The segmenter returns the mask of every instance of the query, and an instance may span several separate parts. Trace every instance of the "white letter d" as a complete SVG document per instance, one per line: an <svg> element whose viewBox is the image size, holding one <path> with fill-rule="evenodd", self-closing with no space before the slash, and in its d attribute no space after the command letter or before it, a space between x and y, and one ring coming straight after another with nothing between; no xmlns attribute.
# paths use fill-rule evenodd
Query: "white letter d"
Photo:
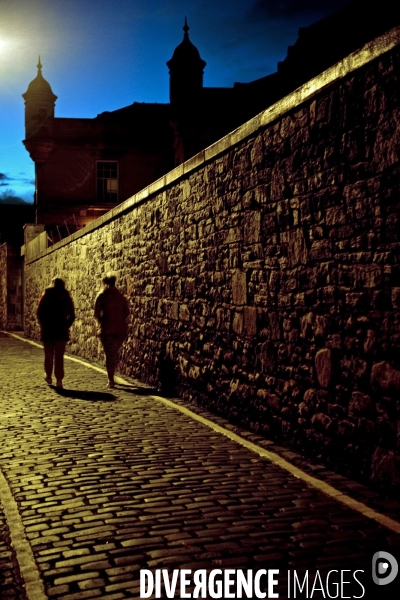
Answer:
<svg viewBox="0 0 400 600"><path fill-rule="evenodd" d="M152 572L143 568L140 572L140 598L148 598L153 594L154 578ZM148 583L147 592L146 591L146 578L148 579Z"/></svg>

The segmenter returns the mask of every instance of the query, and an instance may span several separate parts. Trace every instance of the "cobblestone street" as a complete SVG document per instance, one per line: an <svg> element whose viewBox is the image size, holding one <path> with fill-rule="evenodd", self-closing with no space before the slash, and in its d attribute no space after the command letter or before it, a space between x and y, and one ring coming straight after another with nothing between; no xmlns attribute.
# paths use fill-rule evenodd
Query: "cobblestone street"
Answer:
<svg viewBox="0 0 400 600"><path fill-rule="evenodd" d="M25 341L0 333L0 386L2 411L0 425L0 471L2 475L0 525L0 599L42 600L47 598L67 600L139 598L140 569L240 570L280 569L274 591L281 598L366 597L394 598L396 582L378 588L372 582L371 558L378 551L387 551L400 560L400 507L395 501L381 501L375 493L309 463L194 407L187 407L226 431L216 430L187 413L180 401L162 401L155 391L128 381L108 391L104 374L80 361L66 359L65 389L60 392L44 383L41 349ZM275 452L301 470L297 477L256 450ZM293 591L294 571L302 582L308 569L308 594ZM356 508L370 506L371 517L348 507L354 497ZM309 475L322 481L320 490L306 480ZM338 497L323 492L334 486ZM335 572L326 583L329 570ZM335 588L333 581L345 582ZM292 581L288 588L288 570Z"/></svg>

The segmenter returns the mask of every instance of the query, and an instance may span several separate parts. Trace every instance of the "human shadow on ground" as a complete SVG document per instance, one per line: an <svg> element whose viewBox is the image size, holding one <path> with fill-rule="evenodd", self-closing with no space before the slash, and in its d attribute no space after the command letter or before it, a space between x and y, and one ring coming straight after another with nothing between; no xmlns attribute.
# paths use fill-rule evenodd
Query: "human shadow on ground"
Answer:
<svg viewBox="0 0 400 600"><path fill-rule="evenodd" d="M145 396L148 395L158 395L159 391L155 388L132 385L116 382L116 388L122 388L123 391L137 395Z"/></svg>
<svg viewBox="0 0 400 600"><path fill-rule="evenodd" d="M123 384L116 382L116 388L122 388L124 392L127 392L135 395L144 396L162 396L163 398L170 399L177 398L177 395L175 389L171 390L167 389L160 389L139 386Z"/></svg>
<svg viewBox="0 0 400 600"><path fill-rule="evenodd" d="M59 388L52 386L56 393L64 397L78 399L82 400L97 401L111 401L115 400L115 396L113 394L105 392L90 390L79 390L64 388Z"/></svg>

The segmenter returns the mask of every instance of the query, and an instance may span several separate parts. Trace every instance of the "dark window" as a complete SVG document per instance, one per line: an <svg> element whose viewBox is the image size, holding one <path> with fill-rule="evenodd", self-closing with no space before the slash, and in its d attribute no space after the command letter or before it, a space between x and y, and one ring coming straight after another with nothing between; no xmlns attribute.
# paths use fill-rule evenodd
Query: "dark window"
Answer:
<svg viewBox="0 0 400 600"><path fill-rule="evenodd" d="M118 161L97 161L97 173L96 177L97 185L97 200L100 201L113 203L117 203L118 199Z"/></svg>

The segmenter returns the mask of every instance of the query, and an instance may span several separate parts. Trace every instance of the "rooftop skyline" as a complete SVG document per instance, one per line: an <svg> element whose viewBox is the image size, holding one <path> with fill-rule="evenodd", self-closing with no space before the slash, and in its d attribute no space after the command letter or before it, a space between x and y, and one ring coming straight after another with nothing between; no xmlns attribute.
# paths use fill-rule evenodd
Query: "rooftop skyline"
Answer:
<svg viewBox="0 0 400 600"><path fill-rule="evenodd" d="M188 20L190 38L207 64L204 73L204 86L209 87L232 87L235 81L249 82L276 71L278 61L285 59L288 46L296 41L299 27L305 27L348 4L350 0L254 0L250 3L222 0L207 1L159 0L98 0L94 3L88 0L3 0L0 28L0 123L0 201L17 197L29 202L33 202L34 180L34 165L22 143L24 136L24 103L22 95L36 75L39 54L43 67L42 73L58 97L55 109L56 117L94 117L101 112L115 110L136 102L152 102L167 103L169 99L169 76L166 64L183 38L184 17Z"/></svg>

